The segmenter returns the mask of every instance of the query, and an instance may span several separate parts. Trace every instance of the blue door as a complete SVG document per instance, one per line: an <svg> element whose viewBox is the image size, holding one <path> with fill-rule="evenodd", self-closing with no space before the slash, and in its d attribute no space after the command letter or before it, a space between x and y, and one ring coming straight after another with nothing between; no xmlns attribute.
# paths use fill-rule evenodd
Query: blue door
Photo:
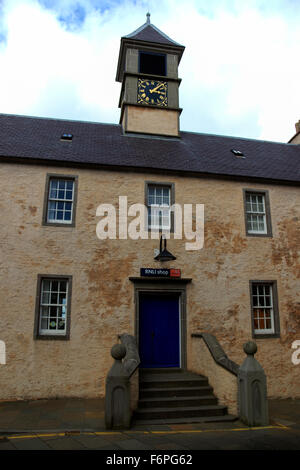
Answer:
<svg viewBox="0 0 300 470"><path fill-rule="evenodd" d="M180 367L180 339L179 316L179 296L172 294L158 294L140 294L139 311L139 343L141 364L140 367L149 368Z"/></svg>

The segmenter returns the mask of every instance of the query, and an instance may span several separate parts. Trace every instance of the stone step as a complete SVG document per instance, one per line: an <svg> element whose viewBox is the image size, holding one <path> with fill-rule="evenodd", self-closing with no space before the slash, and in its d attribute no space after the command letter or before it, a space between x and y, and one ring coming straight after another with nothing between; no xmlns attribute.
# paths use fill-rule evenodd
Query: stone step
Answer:
<svg viewBox="0 0 300 470"><path fill-rule="evenodd" d="M146 398L156 398L156 397L160 398L169 397L200 396L207 395L213 392L213 388L208 385L207 386L193 387L180 387L170 388L172 387L164 388L145 388L147 389L140 388L139 395L141 399Z"/></svg>
<svg viewBox="0 0 300 470"><path fill-rule="evenodd" d="M160 397L139 399L139 407L143 409L144 408L155 408L158 406L165 408L171 408L188 407L195 406L193 407L208 405L217 405L218 401L216 397L212 395L204 396L198 397L200 396L184 397L163 397L165 398Z"/></svg>
<svg viewBox="0 0 300 470"><path fill-rule="evenodd" d="M139 370L140 378L144 380L152 379L152 378L160 380L162 378L166 380L168 380L172 378L177 378L196 379L203 378L201 379L206 379L206 377L200 374L197 374L186 370L180 369L141 369Z"/></svg>
<svg viewBox="0 0 300 470"><path fill-rule="evenodd" d="M227 407L220 405L205 405L203 406L197 406L174 408L161 407L153 408L139 408L135 411L134 416L135 419L164 419L168 418L172 419L185 418L201 417L212 416L224 416L227 412Z"/></svg>
<svg viewBox="0 0 300 470"><path fill-rule="evenodd" d="M218 400L213 393L213 389L208 382L208 378L183 369L168 368L170 369L144 369L140 370L140 395L138 407L133 416L134 421L138 424L155 424L205 422L234 421L237 418L228 414L227 406L218 405Z"/></svg>
<svg viewBox="0 0 300 470"><path fill-rule="evenodd" d="M170 368L139 368L140 375L141 374L163 374L163 375L171 373L182 373L187 371L184 369L172 367L168 367Z"/></svg>
<svg viewBox="0 0 300 470"><path fill-rule="evenodd" d="M140 388L144 389L149 388L173 388L180 387L178 388L191 387L208 386L208 379L204 377L197 377L197 376L193 378L177 376L171 376L167 378L162 375L161 377L155 376L150 376L148 377L140 377Z"/></svg>

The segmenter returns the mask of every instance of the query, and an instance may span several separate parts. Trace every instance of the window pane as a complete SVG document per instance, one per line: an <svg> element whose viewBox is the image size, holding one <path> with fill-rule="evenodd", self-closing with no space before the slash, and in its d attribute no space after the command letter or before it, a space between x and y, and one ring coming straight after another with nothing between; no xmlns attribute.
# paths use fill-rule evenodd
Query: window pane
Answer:
<svg viewBox="0 0 300 470"><path fill-rule="evenodd" d="M65 320L61 319L58 321L58 329L61 330L65 330Z"/></svg>
<svg viewBox="0 0 300 470"><path fill-rule="evenodd" d="M48 316L49 308L45 306L42 306L41 309L41 313L42 317L46 317Z"/></svg>
<svg viewBox="0 0 300 470"><path fill-rule="evenodd" d="M246 212L251 212L251 205L250 201L248 202L246 202Z"/></svg>
<svg viewBox="0 0 300 470"><path fill-rule="evenodd" d="M254 284L252 286L252 291L253 295L258 295L258 286Z"/></svg>
<svg viewBox="0 0 300 470"><path fill-rule="evenodd" d="M48 293L43 293L42 296L42 304L49 304L50 302L50 294Z"/></svg>
<svg viewBox="0 0 300 470"><path fill-rule="evenodd" d="M49 329L51 330L56 329L57 324L56 320L52 319L50 319L49 324Z"/></svg>
<svg viewBox="0 0 300 470"><path fill-rule="evenodd" d="M266 296L265 299L265 303L266 307L271 307L272 305L271 301L271 297L270 296Z"/></svg>
<svg viewBox="0 0 300 470"><path fill-rule="evenodd" d="M57 281L52 281L52 283L51 288L52 292L58 292L58 286L59 282Z"/></svg>
<svg viewBox="0 0 300 470"><path fill-rule="evenodd" d="M271 323L271 319L266 319L266 327L267 329L271 329L272 325Z"/></svg>
<svg viewBox="0 0 300 470"><path fill-rule="evenodd" d="M55 220L55 213L56 215L55 211L49 211L49 215L48 220Z"/></svg>
<svg viewBox="0 0 300 470"><path fill-rule="evenodd" d="M162 203L162 196L160 195L156 195L156 198L155 203L159 205L163 204Z"/></svg>
<svg viewBox="0 0 300 470"><path fill-rule="evenodd" d="M62 305L66 303L66 295L65 293L61 293L60 295L59 293L59 304Z"/></svg>
<svg viewBox="0 0 300 470"><path fill-rule="evenodd" d="M57 193L56 189L51 189L50 192L50 198L57 198Z"/></svg>
<svg viewBox="0 0 300 470"><path fill-rule="evenodd" d="M73 186L74 182L70 180L66 182L66 189L69 190L73 190Z"/></svg>
<svg viewBox="0 0 300 470"><path fill-rule="evenodd" d="M48 319L46 318L42 318L41 321L41 329L44 330L48 329Z"/></svg>
<svg viewBox="0 0 300 470"><path fill-rule="evenodd" d="M252 229L255 231L259 230L258 229L257 219L256 221L256 219L252 221Z"/></svg>
<svg viewBox="0 0 300 470"><path fill-rule="evenodd" d="M48 280L43 280L42 283L42 291L45 292L47 291L48 293L50 290L50 281Z"/></svg>
<svg viewBox="0 0 300 470"><path fill-rule="evenodd" d="M161 187L157 187L155 188L156 192L156 196L161 197L163 196L163 188Z"/></svg>
<svg viewBox="0 0 300 470"><path fill-rule="evenodd" d="M49 309L50 313L50 317L51 319L56 318L57 314L57 307L55 306L50 306Z"/></svg>
<svg viewBox="0 0 300 470"><path fill-rule="evenodd" d="M169 199L170 189L168 188L163 188L163 195L164 197Z"/></svg>
<svg viewBox="0 0 300 470"><path fill-rule="evenodd" d="M66 281L60 281L60 292L66 292L66 288L67 284Z"/></svg>
<svg viewBox="0 0 300 470"><path fill-rule="evenodd" d="M57 304L57 293L51 293L51 302L49 303L53 304Z"/></svg>

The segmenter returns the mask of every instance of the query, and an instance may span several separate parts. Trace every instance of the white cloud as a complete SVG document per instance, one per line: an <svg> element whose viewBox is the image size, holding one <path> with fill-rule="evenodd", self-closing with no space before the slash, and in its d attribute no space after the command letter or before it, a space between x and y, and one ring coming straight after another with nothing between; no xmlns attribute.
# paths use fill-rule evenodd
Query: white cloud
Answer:
<svg viewBox="0 0 300 470"><path fill-rule="evenodd" d="M172 38L186 46L180 69L180 76L183 80L180 89L180 104L183 108L180 127L184 130L258 138L287 142L294 132L294 124L300 117L298 46L300 42L299 20L300 6L291 0L246 0L242 2L225 0L207 2L203 0L120 1L76 0L0 0L3 8L0 25L0 35L6 33L6 42L0 42L0 112L118 123L119 117L118 101L121 86L115 80L120 37L133 31L145 21L145 14L149 6L153 23Z"/></svg>

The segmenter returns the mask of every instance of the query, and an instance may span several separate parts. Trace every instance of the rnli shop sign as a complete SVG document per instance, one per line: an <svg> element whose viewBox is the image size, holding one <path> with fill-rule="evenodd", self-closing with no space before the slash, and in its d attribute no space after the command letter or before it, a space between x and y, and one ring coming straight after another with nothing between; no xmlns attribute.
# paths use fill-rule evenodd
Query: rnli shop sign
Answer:
<svg viewBox="0 0 300 470"><path fill-rule="evenodd" d="M140 271L140 275L144 277L159 277L176 278L180 278L181 276L181 270L172 268L168 269L158 268L141 268Z"/></svg>

